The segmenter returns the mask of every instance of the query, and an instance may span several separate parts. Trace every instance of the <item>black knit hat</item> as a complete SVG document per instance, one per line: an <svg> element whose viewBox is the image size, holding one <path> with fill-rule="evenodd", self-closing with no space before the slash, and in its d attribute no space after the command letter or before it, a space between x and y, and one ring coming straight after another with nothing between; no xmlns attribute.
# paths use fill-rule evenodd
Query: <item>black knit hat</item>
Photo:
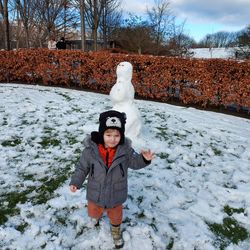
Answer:
<svg viewBox="0 0 250 250"><path fill-rule="evenodd" d="M123 113L113 110L109 110L100 114L99 119L99 132L100 140L103 144L103 136L104 132L108 129L116 129L120 132L121 138L119 145L124 143L125 136L124 135L125 131L126 115L127 114Z"/></svg>

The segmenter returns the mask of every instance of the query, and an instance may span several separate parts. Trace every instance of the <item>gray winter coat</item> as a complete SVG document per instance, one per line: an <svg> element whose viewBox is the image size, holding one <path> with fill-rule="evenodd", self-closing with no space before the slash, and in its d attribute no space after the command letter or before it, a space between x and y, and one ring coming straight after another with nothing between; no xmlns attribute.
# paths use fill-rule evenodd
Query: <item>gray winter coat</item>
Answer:
<svg viewBox="0 0 250 250"><path fill-rule="evenodd" d="M128 188L128 168L135 169L140 169L145 167L151 162L145 160L142 155L135 152L131 146L131 141L126 138L124 144L118 146L114 158L110 167L106 167L99 153L97 144L93 141L92 141L90 136L87 136L84 142L85 147L80 158L79 162L76 166L76 168L71 180L70 185L75 185L79 190L88 175L87 190L87 199L102 207L111 208L125 202L127 198Z"/></svg>

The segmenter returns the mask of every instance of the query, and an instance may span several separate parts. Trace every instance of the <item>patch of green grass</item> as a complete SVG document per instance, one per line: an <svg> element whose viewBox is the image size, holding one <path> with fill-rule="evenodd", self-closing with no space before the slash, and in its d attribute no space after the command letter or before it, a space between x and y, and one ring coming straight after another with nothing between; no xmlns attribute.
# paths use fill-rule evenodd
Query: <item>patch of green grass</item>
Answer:
<svg viewBox="0 0 250 250"><path fill-rule="evenodd" d="M68 101L74 100L71 98L71 97L65 94L58 92L56 92L57 94L62 96Z"/></svg>
<svg viewBox="0 0 250 250"><path fill-rule="evenodd" d="M45 249L45 248L47 245L47 243L43 243L45 244L41 245L41 249Z"/></svg>
<svg viewBox="0 0 250 250"><path fill-rule="evenodd" d="M163 152L160 153L155 155L158 157L163 160L164 160L168 161L166 162L170 164L174 162L174 161L169 159L168 156L169 158L169 154L165 153L161 153ZM168 164L167 167L165 167L163 168L172 169Z"/></svg>
<svg viewBox="0 0 250 250"><path fill-rule="evenodd" d="M191 142L188 144L181 145L184 147L192 148L190 147L192 147L192 143Z"/></svg>
<svg viewBox="0 0 250 250"><path fill-rule="evenodd" d="M228 182L223 185L225 188L236 189L237 189L237 186L235 184Z"/></svg>
<svg viewBox="0 0 250 250"><path fill-rule="evenodd" d="M176 224L174 224L170 222L169 225L171 229L175 232L177 232L178 231L175 225Z"/></svg>
<svg viewBox="0 0 250 250"><path fill-rule="evenodd" d="M84 113L84 111L82 109L73 107L72 110L72 112L80 113Z"/></svg>
<svg viewBox="0 0 250 250"><path fill-rule="evenodd" d="M77 122L73 122L71 121L67 123L67 126L71 126L72 125L77 124Z"/></svg>
<svg viewBox="0 0 250 250"><path fill-rule="evenodd" d="M20 153L19 155L17 155L13 157L12 156L11 162L17 164L23 161L23 157ZM17 150L17 153L19 151L20 152L24 152L24 151L22 148L21 150Z"/></svg>
<svg viewBox="0 0 250 250"><path fill-rule="evenodd" d="M156 224L155 226L155 222L154 224L153 222L149 224L156 233L158 230Z"/></svg>
<svg viewBox="0 0 250 250"><path fill-rule="evenodd" d="M176 132L175 131L174 136L178 138L176 139L185 139L187 136L183 134L180 134Z"/></svg>
<svg viewBox="0 0 250 250"><path fill-rule="evenodd" d="M53 147L58 146L60 145L60 141L58 139L51 137L42 137L42 141L38 143L45 149L51 146L55 146Z"/></svg>
<svg viewBox="0 0 250 250"><path fill-rule="evenodd" d="M171 237L169 242L167 246L166 247L167 250L171 250L173 248L174 244L174 238Z"/></svg>
<svg viewBox="0 0 250 250"><path fill-rule="evenodd" d="M170 155L166 153L162 153L162 152L158 154L155 154L161 159L167 159L169 156Z"/></svg>
<svg viewBox="0 0 250 250"><path fill-rule="evenodd" d="M34 175L32 174L24 174L21 176L23 179L24 180L35 180Z"/></svg>
<svg viewBox="0 0 250 250"><path fill-rule="evenodd" d="M56 130L54 128L48 127L44 127L43 129L45 134L51 134Z"/></svg>
<svg viewBox="0 0 250 250"><path fill-rule="evenodd" d="M20 210L17 208L0 208L0 225L1 225L8 221L8 216L13 216L17 214L19 214Z"/></svg>
<svg viewBox="0 0 250 250"><path fill-rule="evenodd" d="M165 140L169 140L170 138L167 133L167 130L165 128L161 127L157 127L155 128L159 130L160 131L156 133L156 137L161 138L163 138Z"/></svg>
<svg viewBox="0 0 250 250"><path fill-rule="evenodd" d="M183 188L180 182L181 181L176 181L175 183L178 188Z"/></svg>
<svg viewBox="0 0 250 250"><path fill-rule="evenodd" d="M2 126L4 126L8 125L7 118L5 117L4 116Z"/></svg>
<svg viewBox="0 0 250 250"><path fill-rule="evenodd" d="M136 214L137 218L145 218L144 210L140 211L142 212Z"/></svg>
<svg viewBox="0 0 250 250"><path fill-rule="evenodd" d="M138 204L142 204L140 203L142 202L144 197L143 196L139 196L138 198L137 196L137 200Z"/></svg>
<svg viewBox="0 0 250 250"><path fill-rule="evenodd" d="M216 237L215 245L220 247L220 249L224 249L231 243L237 244L241 241L243 241L248 238L249 235L246 229L239 224L235 219L230 217L227 217L223 219L223 223L222 224L214 223L207 223L209 227L209 229L213 232Z"/></svg>
<svg viewBox="0 0 250 250"><path fill-rule="evenodd" d="M169 116L167 118L164 113L155 113L155 116L157 116L161 118L162 120L166 121Z"/></svg>
<svg viewBox="0 0 250 250"><path fill-rule="evenodd" d="M222 155L222 151L213 146L211 146L211 148L213 151L215 155L220 156Z"/></svg>
<svg viewBox="0 0 250 250"><path fill-rule="evenodd" d="M76 148L74 152L74 154L79 155L81 154L82 150L81 148Z"/></svg>
<svg viewBox="0 0 250 250"><path fill-rule="evenodd" d="M42 183L42 185L38 188L36 190L38 194L38 195L33 198L32 201L33 204L41 204L45 203L49 200L54 197L54 191L58 188L69 178L70 166L71 165L69 165L62 170L55 173L51 173L52 178L46 177L40 180Z"/></svg>
<svg viewBox="0 0 250 250"><path fill-rule="evenodd" d="M67 138L68 142L70 145L74 145L74 144L78 143L78 141L75 137L71 136L68 136Z"/></svg>
<svg viewBox="0 0 250 250"><path fill-rule="evenodd" d="M152 121L148 119L144 119L144 124L151 124L152 122Z"/></svg>
<svg viewBox="0 0 250 250"><path fill-rule="evenodd" d="M3 147L14 147L20 144L21 144L22 141L20 137L14 137L8 140L3 141L1 144Z"/></svg>
<svg viewBox="0 0 250 250"><path fill-rule="evenodd" d="M122 222L122 223L126 224L124 223L129 224L131 224L129 223L133 220L131 218L127 217L125 217Z"/></svg>
<svg viewBox="0 0 250 250"><path fill-rule="evenodd" d="M26 191L20 192L10 192L3 195L1 195L0 200L2 204L4 202L8 205L2 206L0 208L0 225L5 223L8 219L8 216L13 216L19 214L20 210L15 206L19 203L23 204L24 203L29 199L27 196L27 195L35 190L35 187L30 187L25 190Z"/></svg>
<svg viewBox="0 0 250 250"><path fill-rule="evenodd" d="M23 204L29 201L34 205L39 204L45 204L49 200L55 196L54 191L60 186L69 178L70 172L71 167L73 163L72 162L62 169L57 169L51 170L50 175L45 177L41 179L36 179L34 175L22 173L20 176L23 180L31 180L33 181L37 180L41 182L40 187L39 185L33 186L27 188L23 191L16 191L10 192L0 196L0 201L1 206L0 209L0 225L1 225L8 221L9 216L14 216L19 214L20 210L16 205L20 203ZM24 224L20 224L17 229L21 232L28 226ZM35 216L31 212L30 217ZM63 221L59 221L60 223Z"/></svg>
<svg viewBox="0 0 250 250"><path fill-rule="evenodd" d="M26 223L22 223L17 226L16 225L16 230L22 233L23 233L28 226L29 224L25 222Z"/></svg>
<svg viewBox="0 0 250 250"><path fill-rule="evenodd" d="M243 208L235 208L229 206L229 205L225 205L227 206L224 206L224 211L227 215L231 216L235 213L245 213L245 209Z"/></svg>
<svg viewBox="0 0 250 250"><path fill-rule="evenodd" d="M38 89L39 92L51 92L51 90L43 89Z"/></svg>
<svg viewBox="0 0 250 250"><path fill-rule="evenodd" d="M34 120L30 121L32 120L27 120L25 116L24 116L22 120L21 119L20 128L23 128L23 126L32 125L37 124L39 121L39 119Z"/></svg>
<svg viewBox="0 0 250 250"><path fill-rule="evenodd" d="M94 119L94 115L93 114L89 114L91 115L88 115L87 119L86 117L87 120L92 121ZM95 120L95 123L98 124L98 122L99 121Z"/></svg>
<svg viewBox="0 0 250 250"><path fill-rule="evenodd" d="M174 163L176 161L168 159L167 158L167 162L170 164ZM169 166L165 167L168 169L172 169L173 168Z"/></svg>
<svg viewBox="0 0 250 250"><path fill-rule="evenodd" d="M161 201L161 199L157 196L156 195L156 200Z"/></svg>
<svg viewBox="0 0 250 250"><path fill-rule="evenodd" d="M22 120L21 123L21 125L29 125L30 123L29 124L28 120Z"/></svg>
<svg viewBox="0 0 250 250"><path fill-rule="evenodd" d="M60 224L64 226L68 225L67 224L66 222L67 218L62 216L58 216L57 218L56 216L56 223Z"/></svg>

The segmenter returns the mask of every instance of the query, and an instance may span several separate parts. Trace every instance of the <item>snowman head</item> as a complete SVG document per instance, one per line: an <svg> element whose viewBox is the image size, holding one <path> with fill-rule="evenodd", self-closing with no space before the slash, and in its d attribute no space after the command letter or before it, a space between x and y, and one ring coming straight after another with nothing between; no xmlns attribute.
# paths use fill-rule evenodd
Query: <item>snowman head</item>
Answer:
<svg viewBox="0 0 250 250"><path fill-rule="evenodd" d="M119 63L116 70L117 78L117 79L121 79L126 82L131 82L132 78L132 76L133 68L131 63L124 61L126 62L123 62Z"/></svg>

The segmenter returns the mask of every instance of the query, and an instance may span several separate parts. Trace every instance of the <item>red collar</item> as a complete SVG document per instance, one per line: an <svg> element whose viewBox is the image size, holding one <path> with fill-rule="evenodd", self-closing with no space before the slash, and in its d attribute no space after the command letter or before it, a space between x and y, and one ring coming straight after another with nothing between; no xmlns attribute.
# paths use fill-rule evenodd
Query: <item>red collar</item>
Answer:
<svg viewBox="0 0 250 250"><path fill-rule="evenodd" d="M117 148L105 148L102 144L98 144L98 147L99 153L103 161L107 167L110 167L114 157Z"/></svg>

